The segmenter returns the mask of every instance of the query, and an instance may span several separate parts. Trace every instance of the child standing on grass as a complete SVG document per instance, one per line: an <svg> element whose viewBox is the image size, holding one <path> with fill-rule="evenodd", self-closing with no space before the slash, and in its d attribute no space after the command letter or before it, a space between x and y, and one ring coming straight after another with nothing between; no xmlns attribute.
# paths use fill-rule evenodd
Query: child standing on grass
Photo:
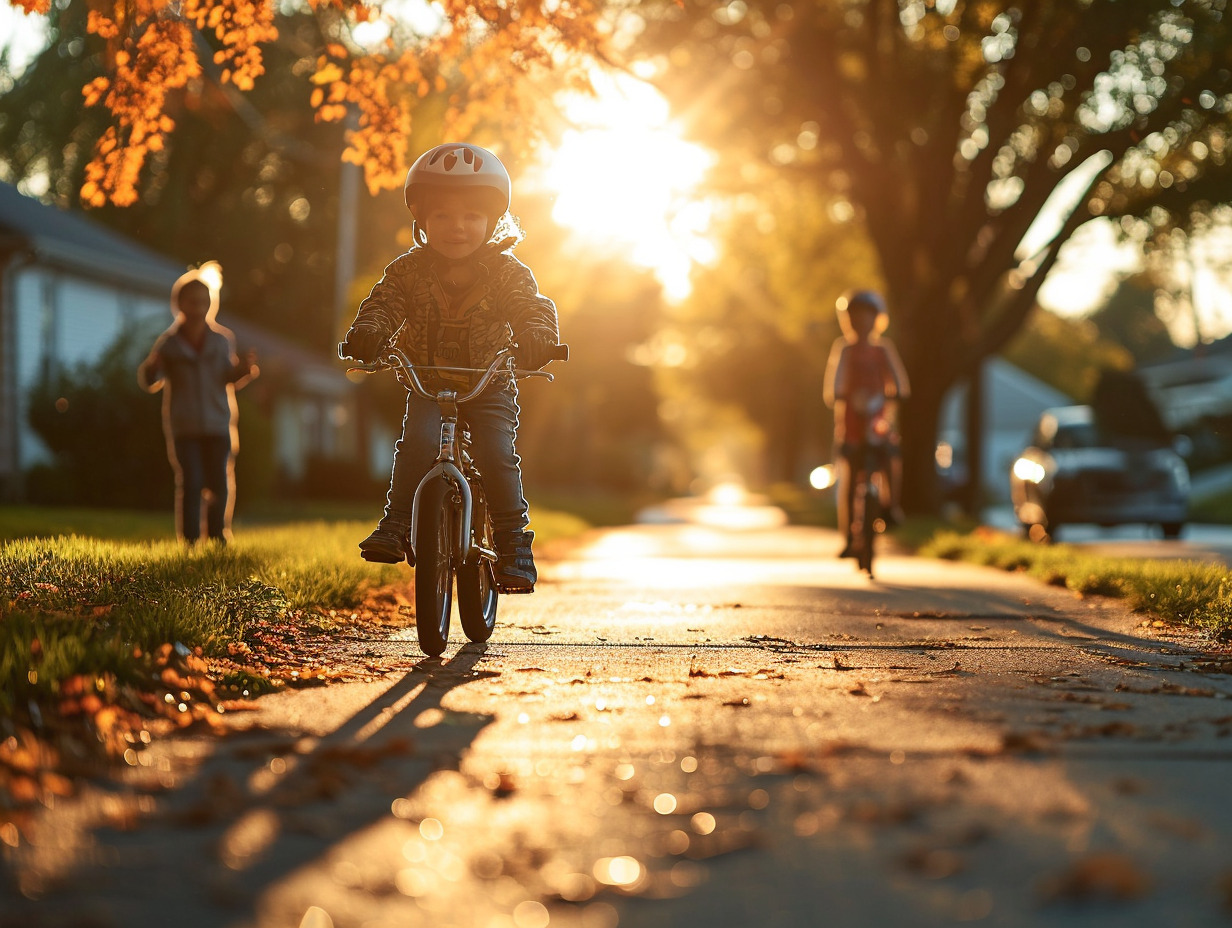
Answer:
<svg viewBox="0 0 1232 928"><path fill-rule="evenodd" d="M533 275L511 252L522 236L509 211L512 182L496 155L473 144L448 143L425 152L409 169L403 197L413 217L415 246L388 265L383 276L362 303L340 349L343 356L370 363L392 339L418 367L486 368L500 350L511 347L518 368L534 371L548 363L559 340L556 305L540 293ZM532 592L537 578L531 547L533 540L515 445L519 411L514 378L501 376L459 411L471 430L473 455L483 476L497 558L494 571L497 586L506 592ZM385 512L376 529L360 543L361 556L372 562L415 562L409 538L415 487L436 459L441 431L438 404L408 392L401 439L396 443ZM420 378L436 386L468 384L470 375L428 370Z"/></svg>
<svg viewBox="0 0 1232 928"><path fill-rule="evenodd" d="M882 296L872 290L855 290L838 297L836 308L843 335L833 344L825 376L824 401L834 409L834 445L838 467L837 495L838 527L847 541L840 557L853 557L850 519L854 490L852 476L866 454L872 457L868 468L880 475L888 505L886 523L899 523L903 517L900 506L901 462L895 416L897 402L908 397L910 390L906 373L892 340L883 335L888 323L888 313Z"/></svg>
<svg viewBox="0 0 1232 928"><path fill-rule="evenodd" d="M205 502L207 537L224 544L230 540L234 493L234 457L238 447L236 391L260 374L252 351L237 357L233 332L215 322L222 280L220 265L211 261L182 275L171 288L171 307L176 321L160 336L138 370L138 383L151 394L163 390L163 425L169 460L176 476L176 531L190 546L202 537L201 513Z"/></svg>

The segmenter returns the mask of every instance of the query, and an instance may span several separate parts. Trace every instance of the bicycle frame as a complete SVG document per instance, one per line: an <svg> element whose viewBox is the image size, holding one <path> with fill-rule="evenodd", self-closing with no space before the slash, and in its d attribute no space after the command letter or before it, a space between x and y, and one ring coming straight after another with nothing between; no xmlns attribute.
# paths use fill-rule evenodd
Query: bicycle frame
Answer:
<svg viewBox="0 0 1232 928"><path fill-rule="evenodd" d="M442 417L439 449L436 461L417 486L413 503L411 538L416 537L424 488L435 478L444 477L460 496L462 513L453 549L460 555L462 563L473 564L480 558L495 561L496 553L477 544L470 535L473 517L473 498L466 468L479 475L467 453L468 442L459 436L459 407L482 393L496 376L522 377L539 376L551 381L555 378L549 372L516 370L512 365L512 354L507 348L500 351L486 369L436 366L421 366L421 370L481 375L473 388L461 395L457 390L445 389L434 392L426 387L409 358L401 349L390 346L382 359L372 364L357 364L354 369L372 371L391 368L402 385L420 397L438 403Z"/></svg>
<svg viewBox="0 0 1232 928"><path fill-rule="evenodd" d="M492 529L480 472L470 454L470 433L459 421L461 407L481 394L497 376L555 378L546 372L516 370L510 349L500 351L486 369L427 366L415 367L403 351L388 345L375 363L355 365L353 369L371 371L391 368L405 389L438 405L442 417L437 459L420 480L413 497L410 535L415 575L415 625L421 649L430 656L438 656L446 649L456 586L456 606L466 637L473 642L487 641L495 628L498 595L503 592L520 593L532 590L512 586L504 590L496 581ZM473 387L463 392L455 388L427 389L419 373L429 371L452 372L479 376ZM549 360L567 360L568 346L558 345Z"/></svg>
<svg viewBox="0 0 1232 928"><path fill-rule="evenodd" d="M463 563L474 564L480 557L495 562L496 553L479 545L472 535L471 528L473 520L473 496L470 482L464 468L477 472L469 458L465 430L459 435L459 406L482 393L503 365L504 371L510 373L507 353L502 353L484 373L475 388L461 396L454 390L447 389L432 393L424 387L413 366L408 364L404 354L398 361L406 378L402 383L410 383L414 392L423 398L434 400L440 408L442 419L438 455L435 463L423 477L416 489L412 511L411 537L416 537L424 487L435 478L443 477L450 482L461 501L461 513L453 548L460 556Z"/></svg>

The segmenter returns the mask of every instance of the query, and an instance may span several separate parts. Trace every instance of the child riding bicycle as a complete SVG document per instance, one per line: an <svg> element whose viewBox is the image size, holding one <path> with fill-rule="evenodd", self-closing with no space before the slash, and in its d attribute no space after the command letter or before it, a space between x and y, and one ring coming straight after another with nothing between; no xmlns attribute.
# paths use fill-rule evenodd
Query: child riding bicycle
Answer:
<svg viewBox="0 0 1232 928"><path fill-rule="evenodd" d="M425 369L422 380L439 388L455 383L464 391L470 375L431 368L483 368L503 349L511 348L518 368L535 371L547 364L559 340L556 305L540 293L532 272L511 253L522 234L509 212L512 182L496 155L473 144L448 143L423 153L408 170L403 197L413 217L414 247L391 262L360 308L342 344L342 354L363 362L375 361L391 341ZM515 379L502 376L460 410L472 436L472 453L484 478L497 559L493 574L505 592L532 592L537 578L531 547L533 538L515 445L519 411ZM442 416L436 403L409 392L400 438L397 442L384 514L376 529L360 543L361 556L369 561L414 563L414 553L407 538L411 524L415 487L437 457Z"/></svg>
<svg viewBox="0 0 1232 928"><path fill-rule="evenodd" d="M825 377L824 402L834 409L834 445L838 474L837 501L839 531L844 533L846 544L839 557L852 557L851 517L855 488L852 476L862 468L880 475L888 505L888 522L900 522L901 461L895 419L897 402L910 394L906 372L891 340L883 335L889 316L883 298L873 290L853 290L839 296L835 307L844 334L832 346Z"/></svg>

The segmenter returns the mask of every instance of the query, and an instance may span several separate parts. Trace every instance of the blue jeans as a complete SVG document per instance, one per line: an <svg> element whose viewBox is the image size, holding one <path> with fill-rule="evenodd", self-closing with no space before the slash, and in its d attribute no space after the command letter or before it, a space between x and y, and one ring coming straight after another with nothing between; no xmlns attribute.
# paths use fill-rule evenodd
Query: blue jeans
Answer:
<svg viewBox="0 0 1232 928"><path fill-rule="evenodd" d="M178 438L174 440L176 484L176 505L179 534L191 544L201 538L201 515L203 494L208 492L206 509L207 535L213 539L227 540L230 533L231 504L234 487L233 457L231 451L231 440L229 436L202 436Z"/></svg>
<svg viewBox="0 0 1232 928"><path fill-rule="evenodd" d="M515 447L519 411L516 386L491 386L477 398L459 407L459 425L468 425L472 440L471 453L480 471L489 509L489 515L494 533L522 531L529 524L528 505L524 497L519 460ZM435 462L440 448L441 415L438 404L409 392L401 437L396 444L390 485L385 512L387 518L409 524L417 484Z"/></svg>

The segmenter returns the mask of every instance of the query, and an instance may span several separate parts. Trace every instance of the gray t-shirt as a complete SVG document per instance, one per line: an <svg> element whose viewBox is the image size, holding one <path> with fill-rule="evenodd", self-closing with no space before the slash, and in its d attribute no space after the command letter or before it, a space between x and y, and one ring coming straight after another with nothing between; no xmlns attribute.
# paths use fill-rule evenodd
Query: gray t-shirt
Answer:
<svg viewBox="0 0 1232 928"><path fill-rule="evenodd" d="M148 389L160 380L164 381L164 423L173 438L231 436L238 416L233 385L239 376L232 332L220 326L211 326L206 332L200 350L196 348L173 327L161 335L155 346L161 362L156 368L145 373Z"/></svg>

